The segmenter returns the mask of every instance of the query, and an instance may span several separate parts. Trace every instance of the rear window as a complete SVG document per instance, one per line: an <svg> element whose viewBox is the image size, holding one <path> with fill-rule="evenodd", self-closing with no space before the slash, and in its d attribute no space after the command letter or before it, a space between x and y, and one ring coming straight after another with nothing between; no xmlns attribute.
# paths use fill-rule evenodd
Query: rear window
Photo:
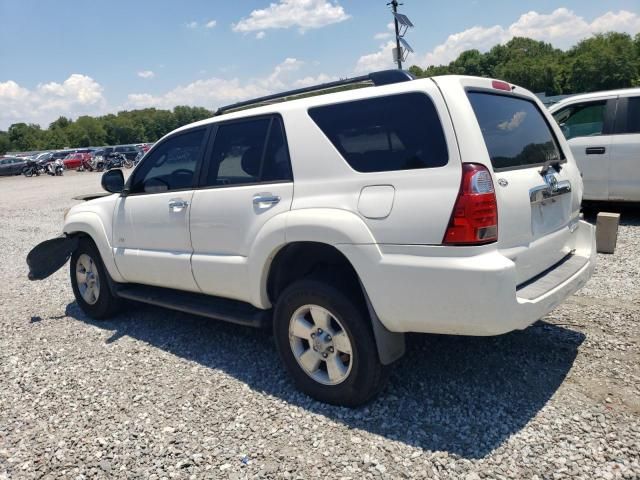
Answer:
<svg viewBox="0 0 640 480"><path fill-rule="evenodd" d="M392 171L446 166L448 160L448 152L443 130L435 106L429 97L422 93L408 93L311 108L308 113L314 121L353 169L360 172L371 172Z"/></svg>
<svg viewBox="0 0 640 480"><path fill-rule="evenodd" d="M509 169L543 164L547 161L559 161L563 158L554 136L546 120L536 105L532 101L510 96L478 92L469 92L468 96L481 129L490 158L494 169Z"/></svg>

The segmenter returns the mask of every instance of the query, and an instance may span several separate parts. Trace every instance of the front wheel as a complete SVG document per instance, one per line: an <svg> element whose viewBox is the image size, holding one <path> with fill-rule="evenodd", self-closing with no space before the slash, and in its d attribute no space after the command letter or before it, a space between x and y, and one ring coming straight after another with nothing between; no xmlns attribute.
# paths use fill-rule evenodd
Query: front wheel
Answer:
<svg viewBox="0 0 640 480"><path fill-rule="evenodd" d="M32 168L28 167L25 167L22 172L25 177L32 177L34 173Z"/></svg>
<svg viewBox="0 0 640 480"><path fill-rule="evenodd" d="M70 278L74 295L78 304L85 314L94 319L106 319L116 314L120 308L122 300L114 295L109 287L108 273L105 268L95 244L91 240L84 238L79 241L78 247L71 256L70 267Z"/></svg>
<svg viewBox="0 0 640 480"><path fill-rule="evenodd" d="M274 331L276 344L281 358L298 389L315 399L330 404L353 407L366 403L379 393L387 379L387 370L379 361L376 345L368 316L357 292L350 295L324 281L306 278L291 285L279 297L274 314Z"/></svg>

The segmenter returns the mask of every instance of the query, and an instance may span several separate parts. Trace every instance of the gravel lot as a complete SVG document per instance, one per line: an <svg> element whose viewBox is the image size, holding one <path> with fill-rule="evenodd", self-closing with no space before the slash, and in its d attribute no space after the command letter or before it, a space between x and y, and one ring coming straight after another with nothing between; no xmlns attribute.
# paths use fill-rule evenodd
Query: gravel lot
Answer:
<svg viewBox="0 0 640 480"><path fill-rule="evenodd" d="M640 208L625 210L616 255L600 256L596 274L583 290L530 329L493 338L410 336L408 354L396 365L389 386L378 400L363 409L352 410L321 405L296 392L280 366L272 339L261 332L151 307L134 306L114 320L100 323L86 319L74 302L66 268L43 282L28 282L25 258L31 246L60 232L64 209L75 203L71 196L99 191L99 174L68 172L61 178L0 178L0 379L0 478L316 478L490 478L585 479L640 478Z"/></svg>

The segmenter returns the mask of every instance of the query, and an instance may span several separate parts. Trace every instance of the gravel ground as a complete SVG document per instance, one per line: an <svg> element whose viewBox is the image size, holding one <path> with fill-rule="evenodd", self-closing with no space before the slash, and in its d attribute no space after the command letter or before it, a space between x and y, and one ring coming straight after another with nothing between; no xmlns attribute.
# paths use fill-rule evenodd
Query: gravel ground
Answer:
<svg viewBox="0 0 640 480"><path fill-rule="evenodd" d="M63 178L0 178L0 305L0 479L9 478L355 478L462 478L603 479L640 477L640 256L640 209L624 211L617 254L600 257L595 276L580 293L529 329L493 338L477 338L417 335L409 338L408 353L396 366L388 387L377 401L357 410L325 406L297 393L280 367L272 339L261 332L151 307L133 306L114 320L97 323L84 316L74 302L66 268L43 282L28 282L25 255L33 245L60 232L63 210L73 204L72 196L99 191L99 174L68 172Z"/></svg>

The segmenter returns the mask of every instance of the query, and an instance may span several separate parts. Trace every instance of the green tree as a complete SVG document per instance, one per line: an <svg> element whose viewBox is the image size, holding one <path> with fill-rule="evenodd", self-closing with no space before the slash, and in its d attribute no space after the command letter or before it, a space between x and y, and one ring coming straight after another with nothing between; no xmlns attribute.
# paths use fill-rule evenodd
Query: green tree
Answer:
<svg viewBox="0 0 640 480"><path fill-rule="evenodd" d="M39 149L47 150L50 149L61 149L71 145L66 135L64 130L60 128L55 128L53 129L49 129L44 132Z"/></svg>
<svg viewBox="0 0 640 480"><path fill-rule="evenodd" d="M61 115L58 119L53 122L49 124L49 130L57 129L61 129L63 130L67 128L72 122L72 120L66 117L62 116Z"/></svg>
<svg viewBox="0 0 640 480"><path fill-rule="evenodd" d="M88 116L80 116L74 123L75 128L82 132L81 135L83 142L87 145L77 145L80 146L99 146L105 144L107 134L103 125L99 118L96 118Z"/></svg>
<svg viewBox="0 0 640 480"><path fill-rule="evenodd" d="M10 126L8 132L12 150L25 151L36 150L41 143L42 133L40 126L35 124L18 123Z"/></svg>
<svg viewBox="0 0 640 480"><path fill-rule="evenodd" d="M11 150L11 143L10 138L8 132L2 131L0 131L0 155L4 154Z"/></svg>
<svg viewBox="0 0 640 480"><path fill-rule="evenodd" d="M628 34L612 32L598 35L580 42L566 53L569 66L566 89L575 92L586 92L622 88L639 85L639 56L637 50L637 46Z"/></svg>
<svg viewBox="0 0 640 480"><path fill-rule="evenodd" d="M453 73L468 75L479 76L486 75L488 73L485 57L476 49L462 52L457 59L450 63L448 69Z"/></svg>
<svg viewBox="0 0 640 480"><path fill-rule="evenodd" d="M503 79L507 81L524 87L534 92L542 92L553 95L562 93L562 85L560 81L563 61L563 51L553 48L551 44L521 37L516 37L507 43L491 61L492 65L492 76ZM494 63L496 58L499 58L499 63Z"/></svg>

